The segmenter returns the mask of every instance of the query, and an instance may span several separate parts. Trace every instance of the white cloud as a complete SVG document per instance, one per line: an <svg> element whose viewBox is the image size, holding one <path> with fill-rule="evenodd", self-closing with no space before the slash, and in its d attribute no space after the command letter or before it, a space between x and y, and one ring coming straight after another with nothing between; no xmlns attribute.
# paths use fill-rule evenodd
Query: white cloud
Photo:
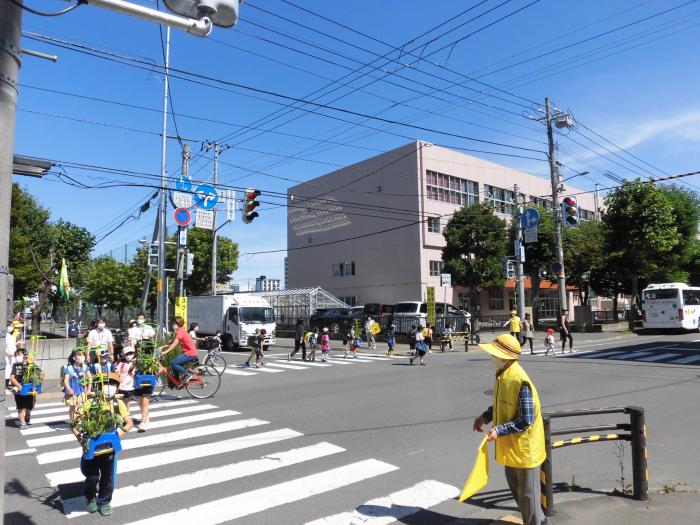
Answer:
<svg viewBox="0 0 700 525"><path fill-rule="evenodd" d="M652 140L659 138L667 139L672 138L693 142L700 141L700 110L696 109L676 114L668 117L664 117L651 120L632 126L632 132L619 142L615 142L625 149L632 148Z"/></svg>

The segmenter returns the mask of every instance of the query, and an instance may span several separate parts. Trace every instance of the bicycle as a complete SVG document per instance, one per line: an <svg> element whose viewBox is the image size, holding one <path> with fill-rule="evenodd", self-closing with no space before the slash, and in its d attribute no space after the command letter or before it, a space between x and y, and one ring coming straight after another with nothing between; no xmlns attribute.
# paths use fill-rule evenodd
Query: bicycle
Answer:
<svg viewBox="0 0 700 525"><path fill-rule="evenodd" d="M177 378L166 368L162 367L152 394L152 401L157 401L162 395L166 387L174 389L185 389L191 397L198 399L205 399L213 397L221 386L221 376L213 366L201 363L197 360L186 364L185 368L189 369L191 373L190 381L186 382Z"/></svg>
<svg viewBox="0 0 700 525"><path fill-rule="evenodd" d="M221 354L221 343L216 337L207 337L204 345L207 352L202 361L202 364L211 366L216 370L219 375L223 374L227 366L227 364L224 358Z"/></svg>

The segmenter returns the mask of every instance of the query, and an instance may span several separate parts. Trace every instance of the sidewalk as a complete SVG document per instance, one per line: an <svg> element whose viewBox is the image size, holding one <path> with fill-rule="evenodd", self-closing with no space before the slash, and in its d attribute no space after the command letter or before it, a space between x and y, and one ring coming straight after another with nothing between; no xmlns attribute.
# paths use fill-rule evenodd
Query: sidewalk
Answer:
<svg viewBox="0 0 700 525"><path fill-rule="evenodd" d="M700 494L691 492L679 492L666 494L654 493L650 495L650 500L646 502L640 502L627 498L609 495L582 495L577 499L556 504L556 514L547 521L548 525L605 525L609 524L620 525L682 525L700 522ZM500 525L508 523L522 523L520 516L508 515L492 523L492 525Z"/></svg>

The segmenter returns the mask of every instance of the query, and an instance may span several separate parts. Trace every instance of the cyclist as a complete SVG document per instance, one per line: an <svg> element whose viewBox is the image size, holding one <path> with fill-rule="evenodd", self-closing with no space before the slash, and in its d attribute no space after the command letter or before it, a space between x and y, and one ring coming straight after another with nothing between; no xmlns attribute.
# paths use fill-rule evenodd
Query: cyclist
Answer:
<svg viewBox="0 0 700 525"><path fill-rule="evenodd" d="M191 373L182 366L187 363L198 360L198 356L195 343L184 328L184 319L177 315L172 322L172 328L175 333L174 337L167 349L161 351L161 357L173 350L179 344L182 350L182 354L173 359L171 363L173 373L176 377L180 376L184 376L183 385L189 381Z"/></svg>

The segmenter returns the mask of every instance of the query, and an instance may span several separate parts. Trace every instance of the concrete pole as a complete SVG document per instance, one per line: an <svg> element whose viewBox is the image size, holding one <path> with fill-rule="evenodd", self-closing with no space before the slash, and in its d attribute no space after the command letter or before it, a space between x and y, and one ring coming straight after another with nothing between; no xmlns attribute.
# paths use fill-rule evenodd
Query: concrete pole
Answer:
<svg viewBox="0 0 700 525"><path fill-rule="evenodd" d="M599 197L599 184L595 182L595 191L594 195L595 209L595 219L600 222L600 218Z"/></svg>
<svg viewBox="0 0 700 525"><path fill-rule="evenodd" d="M22 9L13 3L5 1L0 3L0 352L3 356L2 365L4 374L5 326L12 313L9 303L9 257L12 174L17 101L18 93L19 71L21 65L20 46L21 20ZM0 425L0 459L5 457L5 425ZM0 413L5 414L5 403L4 388L0 393ZM4 487L5 483L4 467L0 467L0 486ZM4 493L0 498L0 516L4 516Z"/></svg>
<svg viewBox="0 0 700 525"><path fill-rule="evenodd" d="M559 204L559 194L560 178L558 166L556 163L556 154L553 135L551 103L548 97L545 99L546 113L546 120L549 151L549 161L551 178L552 194L552 206L555 219L555 259L559 261L562 266L562 270L557 279L559 291L559 300L560 310L568 310L568 302L564 264L563 244L562 235L562 221L561 212Z"/></svg>
<svg viewBox="0 0 700 525"><path fill-rule="evenodd" d="M182 246L180 243L180 233L183 228L178 228L177 267L176 297L181 297L185 296L184 284L185 258L186 246ZM189 178L190 144L183 144L182 157L182 163L181 176L184 178Z"/></svg>
<svg viewBox="0 0 700 525"><path fill-rule="evenodd" d="M521 248L523 244L522 233L522 223L523 209L519 195L519 186L516 184L514 188L515 201L517 206L516 217L516 240L515 245L516 267L517 301L517 312L521 320L524 319L525 309L525 294L523 260L521 255L524 250Z"/></svg>
<svg viewBox="0 0 700 525"><path fill-rule="evenodd" d="M169 79L168 75L170 48L170 27L166 31L165 59L164 70L165 74L164 81L161 158L161 183L158 213L159 219L158 248L157 310L158 336L162 336L164 328L167 322L167 304L168 300L166 280L167 278L165 265L166 261L167 210L167 129L168 113Z"/></svg>
<svg viewBox="0 0 700 525"><path fill-rule="evenodd" d="M213 215L212 228L211 268L211 295L216 295L216 289L217 257L217 246L216 213L216 207L212 211ZM214 171L213 178L215 191L218 191L218 158L220 149L218 143L213 144L214 156Z"/></svg>

